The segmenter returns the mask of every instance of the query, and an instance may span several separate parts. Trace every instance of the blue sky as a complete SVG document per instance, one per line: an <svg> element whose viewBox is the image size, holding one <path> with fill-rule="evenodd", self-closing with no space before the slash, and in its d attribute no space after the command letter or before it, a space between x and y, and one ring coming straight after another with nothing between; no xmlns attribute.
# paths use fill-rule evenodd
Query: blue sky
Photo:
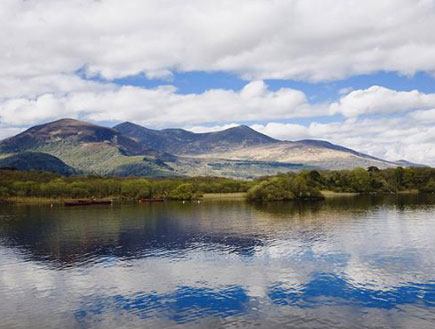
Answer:
<svg viewBox="0 0 435 329"><path fill-rule="evenodd" d="M328 103L337 101L343 94L355 90L362 89L366 89L374 85L380 86L398 91L408 91L417 90L426 93L435 93L435 77L424 72L418 72L412 75L405 75L394 72L377 72L372 74L358 75L335 81L313 82L307 82L288 79L265 79L264 82L268 85L270 90L276 91L282 88L289 88L299 90L305 93L311 103ZM143 74L136 75L109 81L99 78L92 78L100 81L111 82L124 86L133 86L143 88L154 88L166 85L176 86L178 94L199 94L211 89L226 89L239 91L249 82L234 74L225 72L205 72L197 71L195 72L174 73L170 79L149 79ZM314 121L321 122L329 122L343 120L341 116L333 116L329 115L320 117L300 118L289 120L281 120L281 122L291 122L306 125ZM247 124L252 123L251 121L238 121L242 124ZM260 120L255 122L267 123L267 120ZM374 116L367 115L363 117L369 118ZM403 114L392 115L393 116L403 116Z"/></svg>
<svg viewBox="0 0 435 329"><path fill-rule="evenodd" d="M394 72L377 72L377 73L362 75L357 75L341 80L336 81L314 82L308 82L286 79L265 79L264 81L269 85L271 90L277 90L281 88L289 88L301 90L314 102L334 101L338 99L340 95L340 90L350 88L353 90L370 88L370 86L377 85L400 91L410 91L415 89L427 93L431 93L435 92L435 81L434 77L424 72L418 72L410 76L400 75ZM210 89L227 89L238 90L242 89L247 82L237 75L225 72L187 72L183 73L175 73L171 79L149 79L143 74L112 80L119 85L130 85L145 88L154 88L159 86L168 84L176 86L179 94L201 93Z"/></svg>
<svg viewBox="0 0 435 329"><path fill-rule="evenodd" d="M66 117L70 117L110 126L123 121L132 121L151 128L179 127L196 131L212 131L244 124L276 138L291 140L309 138L326 140L389 160L405 159L435 165L435 35L427 32L435 30L435 0L368 0L363 2L350 0L252 0L224 1L192 0L181 1L135 0L88 0L74 1L62 0L28 1L4 0L0 2L0 48L4 50L0 55L0 138L11 136L33 125Z"/></svg>

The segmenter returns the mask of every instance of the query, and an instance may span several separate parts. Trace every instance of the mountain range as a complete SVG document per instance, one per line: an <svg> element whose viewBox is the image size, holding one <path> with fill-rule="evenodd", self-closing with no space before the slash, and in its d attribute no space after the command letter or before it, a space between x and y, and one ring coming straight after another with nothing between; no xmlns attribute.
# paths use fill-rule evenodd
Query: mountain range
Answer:
<svg viewBox="0 0 435 329"><path fill-rule="evenodd" d="M283 141L272 138L243 125L216 132L196 133L180 129L168 129L158 130L146 128L130 122L126 122L110 128L72 119L63 119L33 127L13 137L0 141L0 167L54 171L62 174L85 173L122 176L186 176L209 175L239 178L251 178L293 170L308 169L347 169L374 166L381 168L416 165L406 161L390 162L324 141L316 140Z"/></svg>

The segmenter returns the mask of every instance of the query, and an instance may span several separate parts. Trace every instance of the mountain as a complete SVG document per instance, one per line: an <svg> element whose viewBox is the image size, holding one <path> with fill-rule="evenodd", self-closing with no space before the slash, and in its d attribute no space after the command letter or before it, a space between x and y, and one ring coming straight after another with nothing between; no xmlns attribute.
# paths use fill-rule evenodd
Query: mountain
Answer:
<svg viewBox="0 0 435 329"><path fill-rule="evenodd" d="M244 173L251 172L253 174L262 172L267 173L278 171L285 171L286 166L291 165L293 169L315 168L320 169L347 169L357 167L363 167L376 166L380 168L395 167L396 163L390 162L321 140L280 141L260 133L247 126L240 126L216 132L206 133L195 133L179 129L152 130L129 122L125 122L113 128L118 131L144 145L162 150L177 155L182 163L176 170L181 171L188 175L195 175L211 173L229 175L233 176L239 174L242 165ZM190 164L186 158L195 159L196 163ZM228 172L230 168L234 169Z"/></svg>
<svg viewBox="0 0 435 329"><path fill-rule="evenodd" d="M402 160L395 161L394 163L398 165L398 166L405 167L428 167L427 165L414 163L402 159Z"/></svg>
<svg viewBox="0 0 435 329"><path fill-rule="evenodd" d="M43 153L31 152L22 152L24 153L15 154L4 158L0 158L0 169L4 169L27 170L44 171L56 173L61 175L66 176L72 175L77 173L77 171L71 167L65 164L64 162L57 158L48 154Z"/></svg>
<svg viewBox="0 0 435 329"><path fill-rule="evenodd" d="M24 152L41 152L56 157L66 165L85 173L95 173L105 175L128 176L184 176L209 175L242 178L251 178L293 170L310 169L348 169L373 166L383 168L416 165L405 161L391 162L358 152L354 150L320 140L283 141L272 138L243 125L216 132L204 133L196 133L180 129L168 129L158 130L146 128L136 124L128 122L109 128L71 119L64 119L33 127L16 136L0 141L0 155L16 155L16 165L26 162L29 157L20 158ZM48 163L52 163L54 159L46 159Z"/></svg>
<svg viewBox="0 0 435 329"><path fill-rule="evenodd" d="M57 157L70 166L83 172L107 174L122 166L133 163L141 163L148 164L148 160L160 159L160 157L166 161L173 161L174 157L147 147L137 142L113 129L92 124L72 119L63 119L49 123L35 126L15 136L0 142L0 154L12 154L29 151L46 153ZM155 162L151 165L154 173L159 171L159 166ZM162 165L162 173L168 171Z"/></svg>
<svg viewBox="0 0 435 329"><path fill-rule="evenodd" d="M218 152L197 156L203 158L224 159L238 161L254 161L266 163L276 163L299 164L300 167L304 168L329 169L333 170L350 169L357 167L364 167L375 166L381 168L396 167L397 164L367 155L329 143L321 142L317 143L302 141L293 142L289 141L276 142L276 143L246 147L235 151Z"/></svg>
<svg viewBox="0 0 435 329"><path fill-rule="evenodd" d="M377 160L384 161L384 160L361 153L345 147L333 144L327 141L319 140L306 139L304 140L300 140L295 142L297 143L312 147L325 148L327 149L339 151L352 154L356 156L373 159L373 160Z"/></svg>
<svg viewBox="0 0 435 329"><path fill-rule="evenodd" d="M0 152L5 153L11 153L22 152L46 147L51 144L67 143L72 145L76 144L81 145L85 144L102 143L118 147L121 152L127 155L135 155L144 153L151 151L140 144L123 135L111 128L103 127L72 119L63 119L41 125L35 126L15 136L5 140L0 143Z"/></svg>
<svg viewBox="0 0 435 329"><path fill-rule="evenodd" d="M267 144L277 142L277 140L256 131L245 125L239 126L216 132L204 133L195 133L180 129L152 130L129 122L125 122L114 127L114 129L128 137L143 145L176 155L194 155L228 151L250 146Z"/></svg>

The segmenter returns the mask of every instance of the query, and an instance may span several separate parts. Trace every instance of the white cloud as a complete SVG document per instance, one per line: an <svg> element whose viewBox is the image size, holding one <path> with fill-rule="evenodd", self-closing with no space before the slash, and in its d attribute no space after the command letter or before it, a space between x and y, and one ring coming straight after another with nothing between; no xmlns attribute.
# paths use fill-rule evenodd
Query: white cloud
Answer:
<svg viewBox="0 0 435 329"><path fill-rule="evenodd" d="M274 138L284 140L294 140L303 138L310 137L309 128L305 126L297 124L286 123L286 124L274 122L270 122L265 125L259 124L255 124L250 127L255 130L259 131Z"/></svg>
<svg viewBox="0 0 435 329"><path fill-rule="evenodd" d="M379 156L395 159L400 157L435 164L433 123L435 119L435 94L426 94L419 91L397 91L377 86L362 90L343 89L337 102L330 104L311 104L301 91L285 88L273 92L262 80L268 78L293 79L324 81L380 71L392 71L407 75L422 71L434 74L435 70L435 34L426 32L435 30L435 0L387 0L383 1L329 0L256 0L222 1L192 0L181 1L137 0L43 0L1 0L0 8L0 138L13 134L28 126L63 117L74 117L96 122L121 121L127 120L154 127L182 126L198 131L213 130L240 122L267 122L253 127L278 138L322 138ZM212 89L199 94L181 95L170 85L152 89L124 86L82 79L75 73L79 70L88 76L98 75L109 80L136 74L144 74L150 78L171 79L173 72L202 71L221 71L234 73L251 81L240 91ZM312 118L341 113L348 121L323 124L315 122L308 126L280 123L276 121L298 118ZM379 114L381 119L361 120L361 115ZM395 113L407 113L405 118L384 118Z"/></svg>
<svg viewBox="0 0 435 329"><path fill-rule="evenodd" d="M339 89L338 94L341 95L345 95L349 93L355 89L352 87L347 87Z"/></svg>
<svg viewBox="0 0 435 329"><path fill-rule="evenodd" d="M1 140L8 137L13 136L23 131L24 130L23 128L13 127L3 127L1 124L0 127L0 140Z"/></svg>
<svg viewBox="0 0 435 329"><path fill-rule="evenodd" d="M146 89L130 86L122 86L108 85L104 88L89 88L89 92L81 90L58 94L44 94L34 99L20 98L9 99L0 105L0 118L2 123L6 125L21 125L49 120L61 117L80 117L85 120L98 121L133 121L152 126L191 125L209 122L255 121L269 119L304 117L315 115L328 114L327 107L318 107L308 104L304 93L294 89L283 88L273 92L261 81L254 81L249 83L239 92L221 89L212 89L200 94L178 94L173 86L164 86L153 89Z"/></svg>
<svg viewBox="0 0 435 329"><path fill-rule="evenodd" d="M23 79L16 77L10 77L4 76L0 77L0 99L18 98L22 97L32 99L36 98L41 95L50 93L51 94L61 95L72 92L87 91L93 91L95 92L113 89L115 85L108 83L104 83L82 79L76 75L70 74L54 74L52 75L36 76Z"/></svg>
<svg viewBox="0 0 435 329"><path fill-rule="evenodd" d="M435 107L435 94L428 94L422 93L416 90L410 91L397 91L378 86L373 86L364 90L355 90L344 96L336 103L331 104L331 111L333 114L338 113L342 114L347 117L356 117L365 114L388 114L399 113L419 109L425 109Z"/></svg>
<svg viewBox="0 0 435 329"><path fill-rule="evenodd" d="M0 70L3 76L11 79L71 73L85 66L87 74L99 74L110 79L144 72L149 77L170 77L172 71L213 70L234 72L248 79L283 78L318 80L338 79L353 75L381 71L393 71L405 74L412 74L418 71L435 72L435 35L427 32L435 30L435 4L433 0L368 0L364 1L334 0L252 0L224 1L190 0L183 1L137 0L75 0L30 0L26 1L2 0L0 4Z"/></svg>
<svg viewBox="0 0 435 329"><path fill-rule="evenodd" d="M428 123L434 123L435 121L435 109L432 109L428 110L422 110L416 111L410 114L409 117L409 118L413 120L420 121Z"/></svg>
<svg viewBox="0 0 435 329"><path fill-rule="evenodd" d="M232 123L223 125L207 126L194 126L187 129L187 130L197 133L199 133L214 132L224 130L235 127L239 126L240 125L236 123Z"/></svg>
<svg viewBox="0 0 435 329"><path fill-rule="evenodd" d="M239 91L216 89L209 90L201 94L178 94L176 88L170 85L149 89L111 84L101 85L95 82L74 84L71 90L58 85L57 93L46 93L34 98L19 97L6 99L0 103L0 137L3 138L20 131L23 127L64 117L72 117L95 122L110 122L132 121L146 126L157 127L186 127L195 132L215 131L232 127L239 123L253 122L252 128L278 139L295 140L305 138L323 139L366 153L391 160L404 158L412 161L435 165L435 128L433 124L435 120L435 94L425 94L417 91L401 92L375 86L365 90L356 90L342 97L338 102L331 104L310 104L304 94L297 90L285 88L272 92L263 81L252 81ZM345 115L349 119L325 123L316 122L316 117L330 115L331 109ZM314 120L309 126L292 123L282 123L278 121L305 117ZM380 114L375 118L369 119L357 118L363 114ZM409 112L398 117L389 117L386 113ZM48 84L35 84L36 88L48 86L53 81L47 80ZM264 124L254 122L267 122Z"/></svg>

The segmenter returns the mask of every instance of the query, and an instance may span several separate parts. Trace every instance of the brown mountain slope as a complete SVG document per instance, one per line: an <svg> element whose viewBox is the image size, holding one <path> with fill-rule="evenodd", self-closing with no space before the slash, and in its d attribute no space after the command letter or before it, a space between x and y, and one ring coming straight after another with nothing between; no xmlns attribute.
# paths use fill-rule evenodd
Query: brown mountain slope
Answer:
<svg viewBox="0 0 435 329"><path fill-rule="evenodd" d="M174 161L174 157L168 154L154 150L137 142L113 129L92 124L72 119L64 119L33 127L15 136L0 142L0 154L15 154L29 151L46 153L57 157L70 166L83 172L103 174L109 174L115 171L119 173L119 168L130 168L134 164L144 172L158 175L170 169L162 161Z"/></svg>

